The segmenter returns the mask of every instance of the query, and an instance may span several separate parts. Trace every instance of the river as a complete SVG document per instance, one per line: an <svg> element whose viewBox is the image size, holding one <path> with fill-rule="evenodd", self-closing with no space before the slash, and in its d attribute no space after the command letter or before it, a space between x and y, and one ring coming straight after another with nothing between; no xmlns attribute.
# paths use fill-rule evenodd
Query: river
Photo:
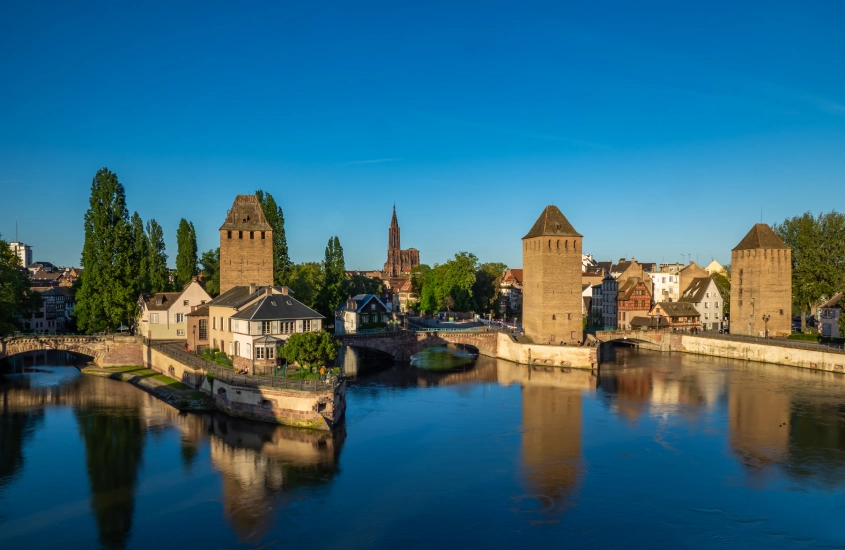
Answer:
<svg viewBox="0 0 845 550"><path fill-rule="evenodd" d="M845 547L845 375L617 347L598 375L585 371L525 367L502 361L432 351L410 365L396 365L378 358L347 355L345 362L356 374L348 385L346 422L331 435L213 415L182 414L126 383L87 376L53 358L20 363L0 378L0 549L39 548L307 548L598 547Z"/></svg>

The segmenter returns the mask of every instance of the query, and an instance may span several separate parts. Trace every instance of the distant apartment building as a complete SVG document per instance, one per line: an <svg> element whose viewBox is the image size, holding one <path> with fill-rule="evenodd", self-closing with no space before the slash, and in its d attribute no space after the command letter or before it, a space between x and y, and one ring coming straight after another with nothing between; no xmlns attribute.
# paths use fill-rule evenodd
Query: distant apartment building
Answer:
<svg viewBox="0 0 845 550"><path fill-rule="evenodd" d="M8 242L9 246L14 254L19 258L20 267L26 268L33 263L32 247L21 242Z"/></svg>
<svg viewBox="0 0 845 550"><path fill-rule="evenodd" d="M680 296L680 277L677 270L673 272L667 271L661 271L650 274L653 284L653 299L657 302L670 302L677 301Z"/></svg>
<svg viewBox="0 0 845 550"><path fill-rule="evenodd" d="M24 330L28 332L55 333L65 331L76 303L73 295L67 288L43 286L34 286L31 288L40 294L42 298L42 307L31 318L23 320Z"/></svg>
<svg viewBox="0 0 845 550"><path fill-rule="evenodd" d="M618 315L617 311L618 307L617 301L619 281L608 271L602 281L601 286L601 294L602 316L604 328L609 330L618 328Z"/></svg>
<svg viewBox="0 0 845 550"><path fill-rule="evenodd" d="M595 284L591 286L592 301L591 301L590 312L587 325L595 327L603 327L603 305L602 284Z"/></svg>

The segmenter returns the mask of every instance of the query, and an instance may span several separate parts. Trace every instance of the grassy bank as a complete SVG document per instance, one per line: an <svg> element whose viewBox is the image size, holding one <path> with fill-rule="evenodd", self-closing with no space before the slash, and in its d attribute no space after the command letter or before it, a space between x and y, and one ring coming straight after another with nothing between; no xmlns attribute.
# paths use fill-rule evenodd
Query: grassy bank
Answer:
<svg viewBox="0 0 845 550"><path fill-rule="evenodd" d="M171 405L182 410L209 410L215 408L209 396L186 385L179 381L150 369L139 366L123 366L121 367L88 367L81 369L82 373L93 376L98 376L127 382L161 399Z"/></svg>

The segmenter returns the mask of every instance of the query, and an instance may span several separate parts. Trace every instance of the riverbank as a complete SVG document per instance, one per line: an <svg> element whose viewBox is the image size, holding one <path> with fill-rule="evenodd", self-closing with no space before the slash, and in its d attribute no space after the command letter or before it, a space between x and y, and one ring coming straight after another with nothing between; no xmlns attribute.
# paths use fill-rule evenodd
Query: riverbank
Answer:
<svg viewBox="0 0 845 550"><path fill-rule="evenodd" d="M103 377L128 383L150 394L171 406L182 411L199 412L204 412L216 410L213 399L209 396L178 381L153 370L138 366L107 367L85 366L79 368L82 373L91 376Z"/></svg>

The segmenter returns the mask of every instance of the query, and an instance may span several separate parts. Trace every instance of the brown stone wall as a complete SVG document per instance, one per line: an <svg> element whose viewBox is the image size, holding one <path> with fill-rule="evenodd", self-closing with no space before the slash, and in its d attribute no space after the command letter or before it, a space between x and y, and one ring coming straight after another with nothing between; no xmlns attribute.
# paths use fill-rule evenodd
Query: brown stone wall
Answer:
<svg viewBox="0 0 845 550"><path fill-rule="evenodd" d="M526 335L539 344L564 342L570 345L583 340L581 285L582 274L581 267L582 237L554 237L544 236L523 240L523 325Z"/></svg>
<svg viewBox="0 0 845 550"><path fill-rule="evenodd" d="M761 316L769 315L768 329L770 336L787 335L791 333L792 274L791 259L791 249L752 249L750 250L736 250L732 252L732 268L730 306L730 330L733 334L759 336L766 326Z"/></svg>
<svg viewBox="0 0 845 550"><path fill-rule="evenodd" d="M253 283L260 286L273 285L272 231L236 231L220 230L220 290L221 294L235 286L246 286ZM263 232L264 238L260 238Z"/></svg>

